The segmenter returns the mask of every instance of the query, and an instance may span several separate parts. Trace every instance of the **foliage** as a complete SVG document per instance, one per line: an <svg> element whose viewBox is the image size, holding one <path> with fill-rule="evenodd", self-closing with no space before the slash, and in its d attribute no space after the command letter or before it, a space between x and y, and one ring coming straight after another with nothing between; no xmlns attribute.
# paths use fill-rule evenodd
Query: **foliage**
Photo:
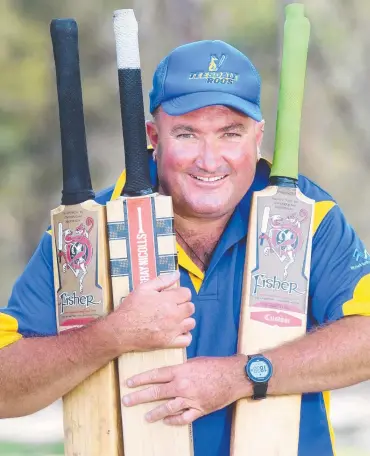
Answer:
<svg viewBox="0 0 370 456"><path fill-rule="evenodd" d="M112 184L123 167L123 148L117 89L114 37L111 18L114 9L134 7L139 23L145 104L147 108L153 70L166 53L179 44L198 39L225 39L248 54L263 76L262 102L266 125L263 153L270 159L273 151L282 31L286 0L240 0L97 0L93 3L87 0L1 0L0 5L0 177L0 206L2 221L0 258L3 265L0 292L2 303L6 304L12 285L30 257L49 222L49 211L60 202L61 172L60 143L54 68L49 30L50 19L57 17L76 17L80 32L80 54L89 155L93 181L96 189ZM367 31L370 3L339 0L311 0L306 2L306 10L311 22L311 37L302 128L301 153L301 171L332 193L366 244L370 246L370 232L367 228L369 216L362 203L370 197L370 156L368 152L370 133L368 126L370 99L368 88L370 36ZM337 455L348 456L344 450Z"/></svg>

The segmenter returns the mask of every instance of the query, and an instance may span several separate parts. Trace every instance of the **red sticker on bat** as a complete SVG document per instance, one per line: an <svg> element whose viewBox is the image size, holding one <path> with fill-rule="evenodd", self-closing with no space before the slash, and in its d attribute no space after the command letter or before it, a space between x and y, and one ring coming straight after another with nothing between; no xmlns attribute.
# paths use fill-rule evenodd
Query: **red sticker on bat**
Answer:
<svg viewBox="0 0 370 456"><path fill-rule="evenodd" d="M63 321L60 326L84 326L94 321L95 319L96 318L92 318L86 317L88 318L76 318L70 319Z"/></svg>
<svg viewBox="0 0 370 456"><path fill-rule="evenodd" d="M267 324L271 326L288 327L297 327L302 326L302 320L288 314L284 312L270 311L265 311L261 312L251 312L251 319L257 321Z"/></svg>
<svg viewBox="0 0 370 456"><path fill-rule="evenodd" d="M134 290L140 284L157 277L156 264L156 257L154 241L153 219L151 198L127 199L130 251L132 282Z"/></svg>

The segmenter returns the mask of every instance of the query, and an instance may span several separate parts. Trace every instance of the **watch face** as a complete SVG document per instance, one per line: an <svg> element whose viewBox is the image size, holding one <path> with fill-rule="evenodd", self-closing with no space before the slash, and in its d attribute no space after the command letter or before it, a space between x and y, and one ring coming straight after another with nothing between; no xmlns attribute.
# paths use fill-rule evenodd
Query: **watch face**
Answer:
<svg viewBox="0 0 370 456"><path fill-rule="evenodd" d="M268 381L271 377L272 373L272 366L269 360L265 358L261 357L257 357L250 360L247 365L247 373L251 380L257 382L264 382Z"/></svg>

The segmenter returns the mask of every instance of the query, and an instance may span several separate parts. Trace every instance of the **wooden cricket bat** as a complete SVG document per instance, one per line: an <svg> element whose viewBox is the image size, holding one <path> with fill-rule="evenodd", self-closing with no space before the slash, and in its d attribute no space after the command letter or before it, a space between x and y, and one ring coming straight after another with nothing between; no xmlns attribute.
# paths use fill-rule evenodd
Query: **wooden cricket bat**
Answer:
<svg viewBox="0 0 370 456"><path fill-rule="evenodd" d="M156 194L152 187L150 179L146 137L138 36L138 25L132 9L115 11L113 19L116 43L121 113L125 151L126 181L122 194L119 198L107 203L107 211L111 274L114 307L119 306L122 298L126 296L140 284L154 278L159 275L174 272L177 267L177 255L172 203L171 197ZM193 455L191 432L191 426L167 426L162 421L155 423L146 423L144 414L160 403L156 402L127 408L121 406L125 456L189 456ZM125 387L125 380L131 376L151 369L183 363L186 359L186 351L182 349L165 349L149 352L124 354L118 359L121 397L134 390Z"/></svg>
<svg viewBox="0 0 370 456"><path fill-rule="evenodd" d="M51 22L50 29L53 47L56 73L62 152L63 176L63 188L61 205L51 211L53 258L57 325L59 333L83 326L108 313L112 305L105 207L94 202L94 194L91 184L86 142L79 60L77 23L72 19L56 19ZM116 363L112 361L88 378L63 398L65 456L123 456L122 436L119 406L118 373Z"/></svg>
<svg viewBox="0 0 370 456"><path fill-rule="evenodd" d="M286 6L286 20L285 24L274 156L269 185L266 189L254 193L251 207L244 274L241 315L238 344L238 352L248 355L258 354L265 349L275 347L305 334L306 328L312 237L312 226L315 202L303 195L297 186L300 127L310 29L309 21L304 15L304 7L300 3ZM262 400L242 399L237 402L233 419L231 447L231 456L297 456L298 452L301 395L271 396Z"/></svg>

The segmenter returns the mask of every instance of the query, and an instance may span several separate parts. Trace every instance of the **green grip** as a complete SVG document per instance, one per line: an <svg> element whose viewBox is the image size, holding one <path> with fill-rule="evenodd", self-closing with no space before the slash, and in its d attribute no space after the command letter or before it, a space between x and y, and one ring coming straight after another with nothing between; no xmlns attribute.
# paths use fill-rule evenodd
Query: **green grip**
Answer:
<svg viewBox="0 0 370 456"><path fill-rule="evenodd" d="M273 163L270 176L288 177L294 179L298 179L298 166L301 120L309 39L310 31L310 22L304 15L304 4L293 3L285 7L286 18L284 27L283 53L281 66L276 129Z"/></svg>

